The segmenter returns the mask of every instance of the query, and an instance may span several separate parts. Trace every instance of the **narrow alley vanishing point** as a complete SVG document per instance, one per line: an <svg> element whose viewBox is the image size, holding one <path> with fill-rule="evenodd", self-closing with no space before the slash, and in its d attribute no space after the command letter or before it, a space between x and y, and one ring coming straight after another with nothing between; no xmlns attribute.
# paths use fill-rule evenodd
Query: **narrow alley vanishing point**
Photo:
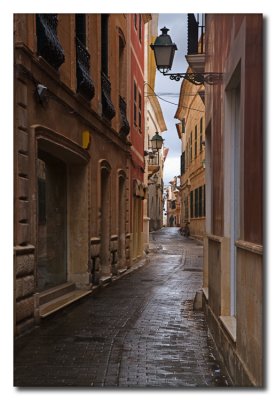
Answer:
<svg viewBox="0 0 276 400"><path fill-rule="evenodd" d="M15 362L14 385L24 387L42 386L129 387L133 388L152 387L202 387L226 386L230 384L216 355L212 340L209 336L204 311L193 310L193 304L196 292L202 287L202 265L203 247L200 242L181 236L178 228L164 228L151 235L150 252L145 261L141 262L111 285L44 321L39 327L15 340Z"/></svg>

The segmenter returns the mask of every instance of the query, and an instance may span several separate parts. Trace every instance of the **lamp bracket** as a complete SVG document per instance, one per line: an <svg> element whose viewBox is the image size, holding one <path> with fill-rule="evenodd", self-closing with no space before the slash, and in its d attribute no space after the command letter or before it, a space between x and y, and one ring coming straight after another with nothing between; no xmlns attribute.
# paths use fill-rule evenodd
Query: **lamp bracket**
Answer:
<svg viewBox="0 0 276 400"><path fill-rule="evenodd" d="M164 76L169 76L171 80L180 81L181 77L196 85L201 85L205 83L212 85L217 84L221 82L223 78L223 74L221 73L208 72L202 73L168 73L160 71L162 72Z"/></svg>

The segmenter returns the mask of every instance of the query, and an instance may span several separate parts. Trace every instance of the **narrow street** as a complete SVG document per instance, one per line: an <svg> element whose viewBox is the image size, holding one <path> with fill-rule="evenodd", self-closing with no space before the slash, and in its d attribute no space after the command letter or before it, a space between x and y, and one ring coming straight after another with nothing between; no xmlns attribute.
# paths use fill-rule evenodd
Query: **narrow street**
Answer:
<svg viewBox="0 0 276 400"><path fill-rule="evenodd" d="M44 386L129 387L133 388L152 387L167 388L221 386L229 385L218 362L212 341L208 336L206 320L203 311L193 311L193 301L197 290L201 289L202 277L203 248L200 242L185 238L179 234L179 228L164 228L151 235L150 251L145 262L141 263L139 267L127 273L113 283L75 305L69 307L42 322L41 326L15 340L15 362L14 385L23 387Z"/></svg>

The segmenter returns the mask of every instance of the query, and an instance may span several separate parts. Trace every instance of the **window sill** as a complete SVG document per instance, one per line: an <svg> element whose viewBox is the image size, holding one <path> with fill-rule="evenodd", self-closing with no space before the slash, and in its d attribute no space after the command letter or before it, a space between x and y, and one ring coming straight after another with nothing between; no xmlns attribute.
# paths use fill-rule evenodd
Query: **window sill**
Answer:
<svg viewBox="0 0 276 400"><path fill-rule="evenodd" d="M255 253L261 255L263 255L263 247L264 246L253 243L240 240L237 240L235 243L236 247L247 251L250 252Z"/></svg>
<svg viewBox="0 0 276 400"><path fill-rule="evenodd" d="M217 236L212 234L208 234L206 235L209 240L221 243L223 242L223 237Z"/></svg>
<svg viewBox="0 0 276 400"><path fill-rule="evenodd" d="M235 342L236 344L236 318L233 316L220 316L219 318L222 324L230 336L234 343Z"/></svg>

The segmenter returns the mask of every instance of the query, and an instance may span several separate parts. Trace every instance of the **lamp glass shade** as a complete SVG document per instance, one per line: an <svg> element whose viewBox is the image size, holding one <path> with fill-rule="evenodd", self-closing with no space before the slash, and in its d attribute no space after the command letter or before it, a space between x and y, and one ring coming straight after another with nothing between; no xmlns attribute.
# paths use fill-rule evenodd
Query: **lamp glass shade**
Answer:
<svg viewBox="0 0 276 400"><path fill-rule="evenodd" d="M173 47L171 46L156 46L154 49L155 58L156 64L158 70L164 70L168 71L171 70L175 51Z"/></svg>
<svg viewBox="0 0 276 400"><path fill-rule="evenodd" d="M156 150L160 150L162 147L164 139L158 134L158 132L152 137L151 141L152 145L152 149Z"/></svg>

